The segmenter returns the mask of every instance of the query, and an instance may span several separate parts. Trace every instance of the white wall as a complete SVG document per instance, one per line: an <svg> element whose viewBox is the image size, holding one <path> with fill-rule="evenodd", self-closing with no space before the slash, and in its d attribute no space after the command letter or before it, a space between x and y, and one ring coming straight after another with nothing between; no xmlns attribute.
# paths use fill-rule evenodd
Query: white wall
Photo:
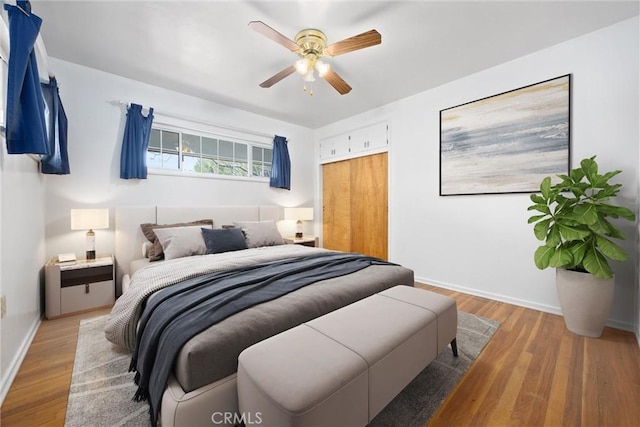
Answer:
<svg viewBox="0 0 640 427"><path fill-rule="evenodd" d="M25 155L8 155L6 151L5 134L3 130L0 134L0 214L0 295L6 297L7 316L0 321L0 403L4 401L7 392L40 322L41 294L41 270L45 261L44 250L44 181L38 173L37 164L33 159ZM4 125L6 100L6 75L7 65L0 61L0 124ZM0 19L0 54L7 59L8 47L8 30L6 24L6 15L4 10Z"/></svg>
<svg viewBox="0 0 640 427"><path fill-rule="evenodd" d="M59 82L61 97L69 120L68 145L71 174L66 176L46 176L46 251L48 258L60 252L74 252L78 255L84 254L84 232L69 230L69 209L90 206L112 208L122 205L158 204L163 205L250 205L255 204L292 206L313 204L314 175L308 172L314 165L312 131L307 128L249 113L67 62L50 58L50 64ZM206 178L150 175L147 180L121 180L119 176L120 154L125 118L125 109L108 103L115 100L137 103L146 107L154 107L158 118L161 113L181 116L272 135L276 134L288 137L292 166L291 191L269 188L268 183ZM111 230L96 230L96 251L106 253L112 252L114 248L113 217Z"/></svg>
<svg viewBox="0 0 640 427"><path fill-rule="evenodd" d="M1 224L0 273L1 293L6 297L7 315L1 322L0 358L1 376L0 402L4 398L39 324L41 309L41 272L45 262L44 181L38 171L38 163L26 155L7 155L4 138L0 138L2 146L0 173L2 207Z"/></svg>
<svg viewBox="0 0 640 427"><path fill-rule="evenodd" d="M635 18L518 59L317 130L315 140L386 117L390 119L390 176L389 205L390 229L389 258L413 269L417 280L559 314L553 269L537 270L533 262L533 254L538 243L528 222L529 194L511 194L439 197L439 110L562 75L572 73L571 151L572 167L585 157L597 155L602 170L623 169L617 181L625 185L616 202L638 211L639 105L639 21ZM621 245L630 253L631 261L613 266L617 277L616 293L609 324L632 331L636 312L638 239L634 223L619 221L620 228L629 238Z"/></svg>

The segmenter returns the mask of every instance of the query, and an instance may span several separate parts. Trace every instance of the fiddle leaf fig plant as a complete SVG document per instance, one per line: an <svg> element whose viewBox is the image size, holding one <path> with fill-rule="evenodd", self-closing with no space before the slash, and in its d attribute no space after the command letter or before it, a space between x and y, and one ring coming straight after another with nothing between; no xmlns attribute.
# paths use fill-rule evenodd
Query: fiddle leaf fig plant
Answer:
<svg viewBox="0 0 640 427"><path fill-rule="evenodd" d="M580 161L580 167L570 171L569 175L557 175L562 181L552 186L550 177L544 178L540 186L540 193L530 195L533 204L527 208L541 213L529 218L528 223L534 224L534 233L537 239L546 242L535 251L534 258L536 266L540 269L551 267L587 272L597 277L606 279L614 276L607 260L624 261L628 259L627 252L610 239L624 239L624 236L607 218L623 218L635 222L635 214L628 208L605 203L620 192L622 184L610 184L609 180L622 172L617 170L603 174L598 174L598 166L594 156Z"/></svg>

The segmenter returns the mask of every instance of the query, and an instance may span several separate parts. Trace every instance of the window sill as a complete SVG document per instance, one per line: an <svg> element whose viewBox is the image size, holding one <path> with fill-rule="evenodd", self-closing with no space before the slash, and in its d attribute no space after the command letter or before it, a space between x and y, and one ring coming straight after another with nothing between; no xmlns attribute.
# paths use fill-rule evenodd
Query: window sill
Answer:
<svg viewBox="0 0 640 427"><path fill-rule="evenodd" d="M169 170L153 168L149 168L147 172L150 175L173 176L189 178L196 178L230 180L249 182L263 182L268 183L271 178L263 177L250 177L226 175L221 175L205 173Z"/></svg>

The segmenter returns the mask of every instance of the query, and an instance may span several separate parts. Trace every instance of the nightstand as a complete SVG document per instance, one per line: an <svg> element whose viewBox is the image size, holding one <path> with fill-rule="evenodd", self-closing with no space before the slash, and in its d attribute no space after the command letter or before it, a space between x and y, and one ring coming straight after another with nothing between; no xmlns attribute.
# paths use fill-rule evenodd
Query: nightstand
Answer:
<svg viewBox="0 0 640 427"><path fill-rule="evenodd" d="M285 243L288 244L296 244L300 245L313 247L317 247L317 238L313 236L304 236L301 238L290 237L288 238L284 238Z"/></svg>
<svg viewBox="0 0 640 427"><path fill-rule="evenodd" d="M45 267L45 283L46 317L50 319L74 313L112 306L115 300L114 261L112 255L95 258L95 260L81 260L71 263L58 263L56 258L49 261Z"/></svg>

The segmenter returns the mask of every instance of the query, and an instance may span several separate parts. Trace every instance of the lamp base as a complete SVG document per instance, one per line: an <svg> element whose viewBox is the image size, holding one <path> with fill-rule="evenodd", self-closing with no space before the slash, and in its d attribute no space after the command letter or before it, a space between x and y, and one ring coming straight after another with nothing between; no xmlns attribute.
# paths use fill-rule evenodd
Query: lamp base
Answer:
<svg viewBox="0 0 640 427"><path fill-rule="evenodd" d="M95 233L91 229L87 232L86 237L86 259L89 260L95 260L96 256L95 247Z"/></svg>
<svg viewBox="0 0 640 427"><path fill-rule="evenodd" d="M296 224L296 232L295 237L298 238L302 238L303 236L303 224L301 220L298 220Z"/></svg>

